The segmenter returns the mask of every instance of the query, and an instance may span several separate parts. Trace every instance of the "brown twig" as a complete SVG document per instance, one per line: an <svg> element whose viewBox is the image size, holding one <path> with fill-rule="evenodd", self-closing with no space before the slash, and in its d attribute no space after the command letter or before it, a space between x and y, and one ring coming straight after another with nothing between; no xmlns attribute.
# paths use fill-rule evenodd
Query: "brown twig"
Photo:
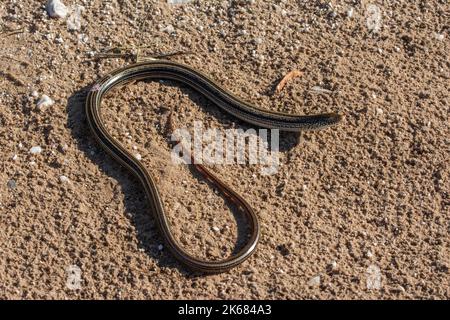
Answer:
<svg viewBox="0 0 450 320"><path fill-rule="evenodd" d="M16 29L12 29L8 27L4 27L0 28L0 34L4 34L4 38L5 37L6 37L17 34L26 32L25 31L25 28ZM5 34L4 33L6 32L9 32Z"/></svg>
<svg viewBox="0 0 450 320"><path fill-rule="evenodd" d="M279 94L283 89L287 83L289 81L293 79L302 75L304 73L298 70L293 70L284 76L282 80L280 81L276 87L275 92L275 93Z"/></svg>

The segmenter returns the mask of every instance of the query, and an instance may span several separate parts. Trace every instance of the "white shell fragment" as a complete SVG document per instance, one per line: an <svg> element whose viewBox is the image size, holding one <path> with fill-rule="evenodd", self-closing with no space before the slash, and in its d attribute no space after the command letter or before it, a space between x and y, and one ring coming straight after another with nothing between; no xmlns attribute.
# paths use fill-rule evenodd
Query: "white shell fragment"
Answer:
<svg viewBox="0 0 450 320"><path fill-rule="evenodd" d="M29 152L32 154L38 154L42 152L42 148L39 146L32 146L34 147L30 148Z"/></svg>
<svg viewBox="0 0 450 320"><path fill-rule="evenodd" d="M76 5L71 12L67 20L67 29L71 31L76 31L81 29L82 23L82 14L85 9L83 6L77 5Z"/></svg>
<svg viewBox="0 0 450 320"><path fill-rule="evenodd" d="M50 17L55 18L64 18L67 16L68 10L66 6L59 0L48 0L46 5L46 9Z"/></svg>
<svg viewBox="0 0 450 320"><path fill-rule="evenodd" d="M65 183L69 181L69 178L63 175L62 174L59 178L59 179L61 183Z"/></svg>
<svg viewBox="0 0 450 320"><path fill-rule="evenodd" d="M40 99L37 103L37 106L39 109L53 105L55 103L51 98L44 94L43 94Z"/></svg>

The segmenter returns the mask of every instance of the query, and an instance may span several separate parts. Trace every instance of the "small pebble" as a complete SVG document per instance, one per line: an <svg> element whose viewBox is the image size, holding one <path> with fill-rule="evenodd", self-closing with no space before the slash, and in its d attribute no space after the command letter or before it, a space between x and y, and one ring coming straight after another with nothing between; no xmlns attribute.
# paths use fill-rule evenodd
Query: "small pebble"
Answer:
<svg viewBox="0 0 450 320"><path fill-rule="evenodd" d="M377 115L382 115L383 113L383 109L379 108L376 108L376 111Z"/></svg>
<svg viewBox="0 0 450 320"><path fill-rule="evenodd" d="M371 265L367 268L366 275L367 273L366 284L367 289L372 290L378 290L381 288L382 276L380 268L376 265Z"/></svg>
<svg viewBox="0 0 450 320"><path fill-rule="evenodd" d="M70 31L76 31L80 30L82 25L81 21L81 17L82 13L85 9L84 7L80 5L76 5L67 20L67 29Z"/></svg>
<svg viewBox="0 0 450 320"><path fill-rule="evenodd" d="M79 34L78 37L78 41L81 43L87 43L89 41L89 37L85 34Z"/></svg>
<svg viewBox="0 0 450 320"><path fill-rule="evenodd" d="M48 0L46 5L46 9L50 17L55 18L64 18L68 15L68 10L66 6L59 0Z"/></svg>
<svg viewBox="0 0 450 320"><path fill-rule="evenodd" d="M332 261L330 265L331 270L336 270L337 266L337 262L336 261Z"/></svg>
<svg viewBox="0 0 450 320"><path fill-rule="evenodd" d="M62 174L59 178L59 179L61 183L65 183L69 181L69 178L63 175Z"/></svg>
<svg viewBox="0 0 450 320"><path fill-rule="evenodd" d="M17 160L18 158L17 154L14 154L12 158L13 161Z"/></svg>
<svg viewBox="0 0 450 320"><path fill-rule="evenodd" d="M161 244L159 245L158 246L158 250L161 251L163 250L163 245Z"/></svg>
<svg viewBox="0 0 450 320"><path fill-rule="evenodd" d="M436 33L434 34L436 39L440 41L443 41L445 37L444 34Z"/></svg>
<svg viewBox="0 0 450 320"><path fill-rule="evenodd" d="M321 280L319 275L317 276L316 276L312 278L308 281L308 286L315 287L320 285Z"/></svg>
<svg viewBox="0 0 450 320"><path fill-rule="evenodd" d="M354 13L354 7L353 9L352 7L348 9L347 12L347 16L348 18L352 18Z"/></svg>
<svg viewBox="0 0 450 320"><path fill-rule="evenodd" d="M262 44L263 40L262 38L256 38L252 41L255 42L253 43L257 45Z"/></svg>
<svg viewBox="0 0 450 320"><path fill-rule="evenodd" d="M38 154L42 152L42 148L39 146L35 146L31 148L30 148L29 152L32 154Z"/></svg>
<svg viewBox="0 0 450 320"><path fill-rule="evenodd" d="M51 98L44 94L40 97L42 98L37 102L37 107L40 109L50 106L54 104L54 102Z"/></svg>
<svg viewBox="0 0 450 320"><path fill-rule="evenodd" d="M382 15L381 10L378 6L373 4L369 4L367 7L366 16L366 24L369 31L375 33L379 32L381 28L382 24Z"/></svg>
<svg viewBox="0 0 450 320"><path fill-rule="evenodd" d="M221 230L217 227L215 226L212 227L213 231L218 232Z"/></svg>
<svg viewBox="0 0 450 320"><path fill-rule="evenodd" d="M15 180L12 179L7 182L7 187L10 189L15 189L17 185Z"/></svg>
<svg viewBox="0 0 450 320"><path fill-rule="evenodd" d="M138 153L139 154L135 154L135 158L140 161L141 159L142 161L142 156Z"/></svg>
<svg viewBox="0 0 450 320"><path fill-rule="evenodd" d="M289 250L288 246L284 245L286 244L282 244L277 246L277 250L279 251L282 256L288 256L290 254L290 250Z"/></svg>
<svg viewBox="0 0 450 320"><path fill-rule="evenodd" d="M162 29L162 31L167 33L171 34L175 32L175 28L171 25L168 25Z"/></svg>

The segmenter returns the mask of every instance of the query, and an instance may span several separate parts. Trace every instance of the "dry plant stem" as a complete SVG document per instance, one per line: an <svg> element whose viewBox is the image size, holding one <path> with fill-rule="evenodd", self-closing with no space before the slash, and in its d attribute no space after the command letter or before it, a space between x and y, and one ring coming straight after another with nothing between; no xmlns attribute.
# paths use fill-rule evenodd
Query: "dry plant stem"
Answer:
<svg viewBox="0 0 450 320"><path fill-rule="evenodd" d="M304 74L301 71L297 70L293 70L284 76L283 78L276 87L275 92L275 93L279 94L283 89L287 83L289 81L293 79L302 75Z"/></svg>
<svg viewBox="0 0 450 320"><path fill-rule="evenodd" d="M25 32L25 28L13 29L12 29L8 27L3 27L1 28L0 29L0 34L1 34L5 37L6 37L17 34L23 33ZM6 33L7 32L9 33Z"/></svg>

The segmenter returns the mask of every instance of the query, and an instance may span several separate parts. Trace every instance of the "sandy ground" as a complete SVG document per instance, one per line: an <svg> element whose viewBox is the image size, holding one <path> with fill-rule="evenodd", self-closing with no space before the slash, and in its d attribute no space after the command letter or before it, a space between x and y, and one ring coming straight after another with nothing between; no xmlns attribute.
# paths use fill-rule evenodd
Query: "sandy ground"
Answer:
<svg viewBox="0 0 450 320"><path fill-rule="evenodd" d="M449 59L449 1L235 1L198 1L173 7L164 1L136 1L64 0L67 6L84 5L81 29L69 31L66 19L49 19L44 8L45 1L2 0L0 10L2 33L0 37L0 137L1 147L0 194L0 298L75 299L79 298L170 299L259 299L364 299L449 299ZM322 131L301 133L299 144L294 134L281 135L280 167L276 175L262 176L259 165L216 165L210 167L248 200L259 216L263 234L256 254L242 265L226 273L209 276L195 275L177 263L164 247L139 182L100 149L88 129L82 105L90 85L108 71L130 62L118 59L94 61L91 55L111 46L150 46L149 53L189 50L196 54L173 58L207 73L230 91L263 108L292 113L340 112L346 118L339 126ZM245 220L235 218L225 200L187 167L171 165L169 145L162 129L167 119L166 109L173 109L175 126L191 128L195 120L202 121L206 128L251 128L227 115L191 89L168 82L140 82L118 89L105 100L107 127L126 147L142 156L142 161L156 177L176 238L194 255L214 259L230 255ZM293 68L304 71L303 76L289 82L281 94L273 94L274 85ZM378 9L382 17L380 29L371 31L366 19ZM38 109L37 103L44 93L56 104ZM321 94L310 92L315 85L331 91ZM40 145L43 151L32 155L29 149ZM10 36L9 31L23 28L22 32Z"/></svg>

